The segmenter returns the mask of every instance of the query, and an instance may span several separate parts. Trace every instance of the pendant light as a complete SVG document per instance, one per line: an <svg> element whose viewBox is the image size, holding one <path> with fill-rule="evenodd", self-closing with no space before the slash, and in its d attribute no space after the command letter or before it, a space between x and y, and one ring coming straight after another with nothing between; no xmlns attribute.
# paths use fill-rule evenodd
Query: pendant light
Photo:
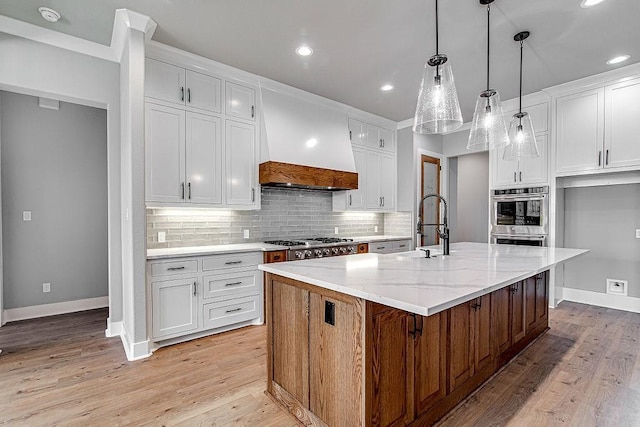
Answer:
<svg viewBox="0 0 640 427"><path fill-rule="evenodd" d="M446 55L439 53L438 24L438 0L435 0L436 34L436 54L429 58L425 65L414 119L413 131L422 134L439 134L452 131L462 126L463 121L452 71Z"/></svg>
<svg viewBox="0 0 640 427"><path fill-rule="evenodd" d="M527 112L522 112L522 84L523 62L523 41L528 38L531 32L526 31L517 33L514 37L514 41L520 42L520 63L519 96L519 111L512 117L508 133L510 142L505 149L503 156L503 160L517 160L523 157L538 157L539 153L530 116Z"/></svg>
<svg viewBox="0 0 640 427"><path fill-rule="evenodd" d="M506 126L503 115L502 107L499 94L496 90L490 88L490 4L495 0L479 0L481 5L487 5L487 89L480 93L477 101L467 147L468 150L480 151L497 148L507 145L509 141Z"/></svg>

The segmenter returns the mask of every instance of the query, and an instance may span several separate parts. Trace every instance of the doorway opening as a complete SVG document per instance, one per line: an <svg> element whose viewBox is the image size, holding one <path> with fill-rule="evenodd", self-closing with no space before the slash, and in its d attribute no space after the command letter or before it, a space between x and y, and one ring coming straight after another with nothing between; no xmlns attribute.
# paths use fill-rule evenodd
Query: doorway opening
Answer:
<svg viewBox="0 0 640 427"><path fill-rule="evenodd" d="M421 157L421 187L420 200L427 194L440 194L441 159L422 154ZM422 222L426 224L436 224L440 223L440 201L436 198L431 198L424 201L422 208L423 215ZM423 227L419 246L425 246L436 245L440 242L436 227Z"/></svg>

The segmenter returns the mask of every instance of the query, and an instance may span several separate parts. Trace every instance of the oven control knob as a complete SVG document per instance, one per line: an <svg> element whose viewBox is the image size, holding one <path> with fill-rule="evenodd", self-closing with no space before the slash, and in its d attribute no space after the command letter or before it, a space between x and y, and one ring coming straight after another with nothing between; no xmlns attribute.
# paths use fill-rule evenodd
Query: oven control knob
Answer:
<svg viewBox="0 0 640 427"><path fill-rule="evenodd" d="M353 246L349 246L348 248L348 252L351 253L351 254L356 252L356 248Z"/></svg>
<svg viewBox="0 0 640 427"><path fill-rule="evenodd" d="M304 257L307 258L311 258L312 254L313 253L309 250L305 250L304 253Z"/></svg>
<svg viewBox="0 0 640 427"><path fill-rule="evenodd" d="M324 256L330 256L331 254L331 250L329 248L325 248L323 251Z"/></svg>
<svg viewBox="0 0 640 427"><path fill-rule="evenodd" d="M332 248L332 251L334 255L338 255L339 251L338 248Z"/></svg>
<svg viewBox="0 0 640 427"><path fill-rule="evenodd" d="M302 252L300 251L296 251L295 254L295 258L298 259L303 259L304 256Z"/></svg>
<svg viewBox="0 0 640 427"><path fill-rule="evenodd" d="M322 257L323 254L322 251L323 250L317 249L313 251L315 252L314 253L316 257Z"/></svg>
<svg viewBox="0 0 640 427"><path fill-rule="evenodd" d="M347 249L346 247L342 247L340 248L339 249L341 254L345 254L347 253Z"/></svg>

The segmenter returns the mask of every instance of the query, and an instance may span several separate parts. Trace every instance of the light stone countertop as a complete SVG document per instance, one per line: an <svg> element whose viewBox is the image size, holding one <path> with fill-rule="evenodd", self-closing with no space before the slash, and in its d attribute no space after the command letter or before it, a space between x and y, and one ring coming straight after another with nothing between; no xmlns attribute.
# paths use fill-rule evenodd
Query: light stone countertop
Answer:
<svg viewBox="0 0 640 427"><path fill-rule="evenodd" d="M286 250L287 248L282 246L266 244L261 242L255 243L230 244L168 248L147 249L147 260L170 258L188 256L198 256L220 254L246 252L267 251ZM377 236L349 237L356 243L411 239L411 236L375 235ZM294 237L289 239L296 240Z"/></svg>
<svg viewBox="0 0 640 427"><path fill-rule="evenodd" d="M588 252L588 250L577 249L500 245L464 242L451 244L451 256L438 255L426 260L422 251L415 251L392 254L364 254L260 265L261 270L399 309L426 316L434 314L514 283ZM441 246L431 246L431 254L441 254Z"/></svg>

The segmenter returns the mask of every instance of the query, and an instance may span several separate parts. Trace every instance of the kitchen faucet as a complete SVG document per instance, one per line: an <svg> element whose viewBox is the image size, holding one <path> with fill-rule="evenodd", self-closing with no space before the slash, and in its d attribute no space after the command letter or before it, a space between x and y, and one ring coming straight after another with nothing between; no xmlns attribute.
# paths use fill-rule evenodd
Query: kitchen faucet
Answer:
<svg viewBox="0 0 640 427"><path fill-rule="evenodd" d="M443 242L443 255L450 255L449 244L449 232L447 216L447 203L445 199L441 196L435 193L425 195L420 202L418 209L418 214L417 233L421 235L424 233L422 231L425 226L434 226L436 227L436 231L439 237ZM422 223L423 211L423 205L425 200L432 197L439 198L444 204L444 214L443 223L425 224ZM442 230L437 228L437 227L443 226Z"/></svg>

